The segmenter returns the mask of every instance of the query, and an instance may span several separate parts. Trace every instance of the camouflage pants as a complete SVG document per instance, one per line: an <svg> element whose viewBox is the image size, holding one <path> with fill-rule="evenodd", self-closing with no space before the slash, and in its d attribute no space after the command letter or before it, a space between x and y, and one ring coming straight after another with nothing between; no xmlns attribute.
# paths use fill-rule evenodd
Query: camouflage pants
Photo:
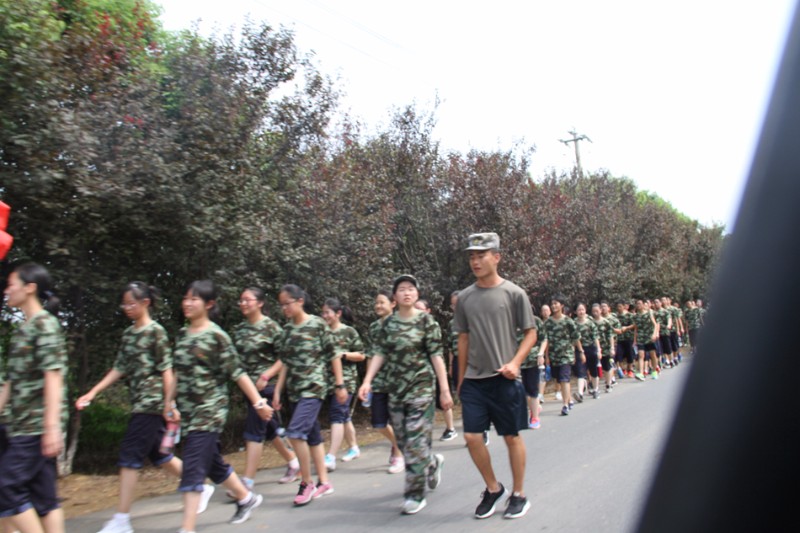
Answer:
<svg viewBox="0 0 800 533"><path fill-rule="evenodd" d="M404 456L406 471L404 498L409 499L420 500L424 498L426 487L426 475L431 462L432 435L435 407L433 398L421 398L405 402L396 402L390 399L390 416L398 445Z"/></svg>

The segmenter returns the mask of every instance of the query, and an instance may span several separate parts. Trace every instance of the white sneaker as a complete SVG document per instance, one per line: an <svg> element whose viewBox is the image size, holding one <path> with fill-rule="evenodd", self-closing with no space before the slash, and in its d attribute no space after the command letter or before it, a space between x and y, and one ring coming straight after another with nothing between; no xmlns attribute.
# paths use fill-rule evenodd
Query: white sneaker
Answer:
<svg viewBox="0 0 800 533"><path fill-rule="evenodd" d="M390 465L388 469L388 473L393 474L401 473L405 471L405 463L403 457L393 457Z"/></svg>
<svg viewBox="0 0 800 533"><path fill-rule="evenodd" d="M134 531L130 523L130 518L121 518L115 515L112 519L106 522L103 527L98 533L133 533Z"/></svg>
<svg viewBox="0 0 800 533"><path fill-rule="evenodd" d="M409 499L404 501L402 508L402 513L409 515L415 514L424 508L428 504L424 498L420 501Z"/></svg>
<svg viewBox="0 0 800 533"><path fill-rule="evenodd" d="M210 484L204 484L197 512L197 514L201 514L207 509L209 502L215 491L215 486Z"/></svg>
<svg viewBox="0 0 800 533"><path fill-rule="evenodd" d="M555 397L557 401L561 401L562 400L562 396L560 391L557 391L555 395Z"/></svg>
<svg viewBox="0 0 800 533"><path fill-rule="evenodd" d="M336 457L330 454L326 454L324 460L324 464L328 471L329 472L333 472L336 468Z"/></svg>

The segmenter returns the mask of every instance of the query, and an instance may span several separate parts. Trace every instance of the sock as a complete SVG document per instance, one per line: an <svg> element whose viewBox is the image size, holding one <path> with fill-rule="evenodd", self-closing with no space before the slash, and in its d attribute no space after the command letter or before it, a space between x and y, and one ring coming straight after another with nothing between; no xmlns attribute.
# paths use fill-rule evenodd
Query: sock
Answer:
<svg viewBox="0 0 800 533"><path fill-rule="evenodd" d="M248 491L248 495L243 499L239 501L238 502L239 505L244 505L250 502L253 497L253 495L252 491Z"/></svg>
<svg viewBox="0 0 800 533"><path fill-rule="evenodd" d="M242 477L241 480L246 487L246 488L251 489L254 485L254 480L246 477Z"/></svg>
<svg viewBox="0 0 800 533"><path fill-rule="evenodd" d="M125 521L130 521L130 513L121 513L117 512L116 514L115 512L114 518L117 519Z"/></svg>
<svg viewBox="0 0 800 533"><path fill-rule="evenodd" d="M298 469L300 465L298 460L295 456L295 458L291 460L288 462L288 466L289 466L294 469Z"/></svg>

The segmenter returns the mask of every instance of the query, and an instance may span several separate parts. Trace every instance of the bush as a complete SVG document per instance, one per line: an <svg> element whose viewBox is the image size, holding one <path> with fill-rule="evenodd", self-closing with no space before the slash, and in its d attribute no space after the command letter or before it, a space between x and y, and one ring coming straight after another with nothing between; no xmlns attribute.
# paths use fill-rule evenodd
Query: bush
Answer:
<svg viewBox="0 0 800 533"><path fill-rule="evenodd" d="M117 406L104 403L94 403L82 411L78 450L76 454L74 470L91 473L100 473L116 471L119 450L119 446L125 433L130 415L127 409Z"/></svg>

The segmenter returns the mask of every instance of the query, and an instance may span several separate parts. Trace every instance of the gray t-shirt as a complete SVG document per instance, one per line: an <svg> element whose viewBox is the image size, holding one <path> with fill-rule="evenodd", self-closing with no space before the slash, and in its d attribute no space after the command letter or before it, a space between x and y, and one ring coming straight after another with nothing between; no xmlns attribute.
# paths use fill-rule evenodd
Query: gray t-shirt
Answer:
<svg viewBox="0 0 800 533"><path fill-rule="evenodd" d="M517 330L524 331L536 327L532 310L526 292L510 281L506 280L494 288L481 288L474 284L459 293L455 315L454 328L458 333L469 333L469 346L465 379L482 379L497 375L497 369L512 360L518 348L516 336Z"/></svg>

